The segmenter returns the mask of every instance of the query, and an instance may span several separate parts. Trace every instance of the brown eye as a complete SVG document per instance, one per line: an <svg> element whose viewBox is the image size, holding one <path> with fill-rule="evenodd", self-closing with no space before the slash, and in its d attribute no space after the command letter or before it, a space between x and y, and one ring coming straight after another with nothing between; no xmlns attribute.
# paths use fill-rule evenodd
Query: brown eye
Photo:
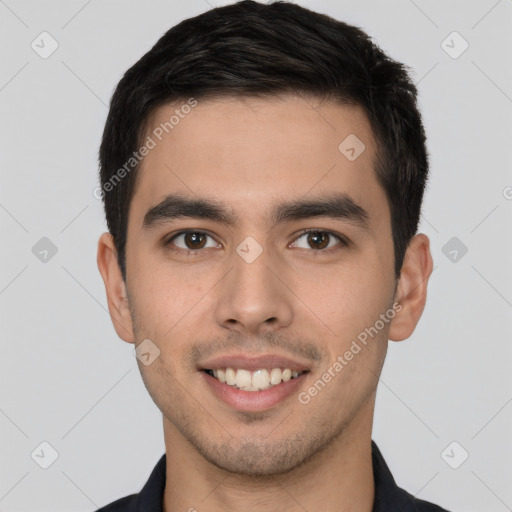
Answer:
<svg viewBox="0 0 512 512"><path fill-rule="evenodd" d="M293 246L315 252L330 252L331 250L337 250L349 245L343 237L329 231L310 229L304 232L293 242Z"/></svg>
<svg viewBox="0 0 512 512"><path fill-rule="evenodd" d="M308 233L307 240L311 247L315 249L324 249L329 243L330 236L327 233L318 231L320 232L312 232Z"/></svg>
<svg viewBox="0 0 512 512"><path fill-rule="evenodd" d="M190 251L213 248L219 248L220 244L215 241L212 236L204 232L198 231L182 231L168 240L165 245L171 250L176 252L183 251Z"/></svg>
<svg viewBox="0 0 512 512"><path fill-rule="evenodd" d="M189 232L184 235L184 240L187 248L192 249L199 249L204 247L206 243L206 237L204 233L196 232Z"/></svg>

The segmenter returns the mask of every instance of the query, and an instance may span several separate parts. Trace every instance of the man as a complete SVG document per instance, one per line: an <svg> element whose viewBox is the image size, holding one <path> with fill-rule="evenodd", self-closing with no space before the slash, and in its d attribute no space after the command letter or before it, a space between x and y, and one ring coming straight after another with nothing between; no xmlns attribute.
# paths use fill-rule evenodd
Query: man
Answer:
<svg viewBox="0 0 512 512"><path fill-rule="evenodd" d="M389 340L400 341L410 337L423 311L432 263L428 237L416 233L428 168L424 131L416 103L416 90L403 66L387 57L361 30L290 3L261 4L245 1L206 12L171 29L127 72L114 92L100 150L101 182L109 231L99 240L98 265L106 287L109 308L116 331L124 341L135 344L139 367L148 392L163 414L166 450L140 494L117 500L102 511L359 511L443 511L398 488L371 435L377 385Z"/></svg>

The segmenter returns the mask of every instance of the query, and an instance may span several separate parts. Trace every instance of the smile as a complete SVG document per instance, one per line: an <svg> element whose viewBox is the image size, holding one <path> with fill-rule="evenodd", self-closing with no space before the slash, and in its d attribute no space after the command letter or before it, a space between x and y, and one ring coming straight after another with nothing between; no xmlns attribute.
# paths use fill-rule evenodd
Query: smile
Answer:
<svg viewBox="0 0 512 512"><path fill-rule="evenodd" d="M305 372L300 371L295 371L289 368L273 368L269 369L265 368L252 371L245 369L235 369L227 366L227 368L207 369L206 373L215 378L222 383L224 383L233 388L244 391L262 391L278 385L283 382L287 382L298 377Z"/></svg>

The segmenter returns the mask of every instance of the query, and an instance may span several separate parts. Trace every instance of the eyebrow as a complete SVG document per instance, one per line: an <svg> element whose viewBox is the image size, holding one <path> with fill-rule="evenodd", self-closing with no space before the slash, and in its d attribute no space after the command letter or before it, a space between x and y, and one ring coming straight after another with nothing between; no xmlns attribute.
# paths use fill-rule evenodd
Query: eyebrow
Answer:
<svg viewBox="0 0 512 512"><path fill-rule="evenodd" d="M279 203L273 208L270 218L272 226L292 221L318 217L327 217L344 220L366 230L370 231L369 213L348 195L344 193L338 193L325 196L316 196L305 199L298 199ZM144 217L142 228L148 230L162 223L180 218L188 218L205 219L231 226L236 226L239 222L239 217L221 203L215 200L204 198L192 198L178 194L172 194L167 196L158 204L148 210Z"/></svg>

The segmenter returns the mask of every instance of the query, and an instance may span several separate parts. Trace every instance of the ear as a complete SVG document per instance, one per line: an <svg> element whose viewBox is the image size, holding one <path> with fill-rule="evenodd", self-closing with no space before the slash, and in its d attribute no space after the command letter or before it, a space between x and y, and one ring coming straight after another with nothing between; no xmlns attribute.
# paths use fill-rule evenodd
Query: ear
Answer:
<svg viewBox="0 0 512 512"><path fill-rule="evenodd" d="M423 312L426 300L428 280L432 272L433 264L428 236L422 234L417 234L411 240L406 251L395 296L394 301L400 303L402 307L397 313L391 322L388 334L388 338L393 341L401 341L411 336Z"/></svg>
<svg viewBox="0 0 512 512"><path fill-rule="evenodd" d="M134 338L132 321L126 287L118 262L115 246L111 233L103 233L100 238L98 243L97 264L105 286L107 297L109 311L115 330L120 338L129 343L134 343Z"/></svg>

